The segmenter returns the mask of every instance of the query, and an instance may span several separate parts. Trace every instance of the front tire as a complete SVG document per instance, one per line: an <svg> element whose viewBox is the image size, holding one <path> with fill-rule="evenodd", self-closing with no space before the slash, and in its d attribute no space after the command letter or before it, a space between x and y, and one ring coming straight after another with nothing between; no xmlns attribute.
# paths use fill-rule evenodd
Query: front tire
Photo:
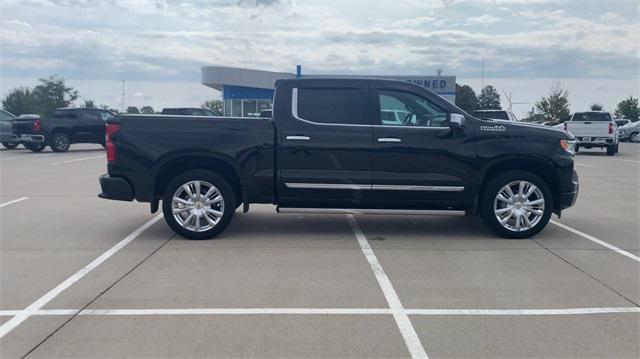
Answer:
<svg viewBox="0 0 640 359"><path fill-rule="evenodd" d="M224 178L214 173L204 170L191 170L180 175L173 179L166 189L162 203L164 219L175 232L188 239L200 240L213 238L222 232L230 222L236 209L236 200L232 188Z"/></svg>
<svg viewBox="0 0 640 359"><path fill-rule="evenodd" d="M25 143L24 146L28 149L35 153L42 152L46 147L47 146L43 143Z"/></svg>
<svg viewBox="0 0 640 359"><path fill-rule="evenodd" d="M51 149L55 152L65 152L69 150L71 144L71 140L70 136L66 133L62 132L57 132L52 136L51 145Z"/></svg>
<svg viewBox="0 0 640 359"><path fill-rule="evenodd" d="M16 142L2 142L2 144L5 148L10 149L15 149L19 144Z"/></svg>
<svg viewBox="0 0 640 359"><path fill-rule="evenodd" d="M640 133L636 132L634 133L632 133L629 138L630 142L636 143L640 142Z"/></svg>
<svg viewBox="0 0 640 359"><path fill-rule="evenodd" d="M517 170L511 170L498 175L490 180L485 188L480 212L485 223L501 237L519 239L528 238L537 234L546 226L550 219L553 207L553 200L551 192L546 184L541 178L530 172Z"/></svg>

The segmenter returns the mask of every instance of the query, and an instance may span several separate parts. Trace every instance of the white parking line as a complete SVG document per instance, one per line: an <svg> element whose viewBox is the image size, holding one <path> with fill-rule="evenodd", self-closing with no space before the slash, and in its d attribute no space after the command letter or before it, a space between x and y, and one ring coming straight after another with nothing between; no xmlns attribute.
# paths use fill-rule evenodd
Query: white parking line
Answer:
<svg viewBox="0 0 640 359"><path fill-rule="evenodd" d="M0 338L12 331L16 327L35 313L66 289L97 267L109 258L119 251L136 238L144 231L160 219L163 215L158 215L147 222L84 267L38 299L18 314L0 326Z"/></svg>
<svg viewBox="0 0 640 359"><path fill-rule="evenodd" d="M564 229L580 236L604 247L614 251L638 262L640 262L640 257L637 256L627 251L621 249L615 246L601 240L595 237L578 230L567 225L557 222L551 219L550 222Z"/></svg>
<svg viewBox="0 0 640 359"><path fill-rule="evenodd" d="M596 166L588 165L587 165L579 163L575 162L577 163L573 163L577 166L587 167L589 168L593 168Z"/></svg>
<svg viewBox="0 0 640 359"><path fill-rule="evenodd" d="M43 309L35 311L32 315L37 316L65 316L77 314L83 316L155 316L178 315L394 315L394 310L387 308L181 308L177 309L170 308L166 309L87 309L79 311L74 309ZM551 316L574 315L640 313L640 307L593 307L587 308L535 309L402 309L408 315L435 316L449 315L454 316ZM0 310L0 316L14 316L20 314L22 310Z"/></svg>
<svg viewBox="0 0 640 359"><path fill-rule="evenodd" d="M75 162L88 160L101 158L105 158L104 154L99 156L94 156L81 158L63 161L59 162L55 162L50 165L57 165L71 163Z"/></svg>
<svg viewBox="0 0 640 359"><path fill-rule="evenodd" d="M347 218L356 237L361 249L369 264L375 276L387 302L406 345L412 358L428 358L427 354L396 292L378 260L366 237L359 227L353 214L346 214Z"/></svg>
<svg viewBox="0 0 640 359"><path fill-rule="evenodd" d="M13 200L0 204L0 208L13 204L19 202L29 199L29 197L23 197Z"/></svg>
<svg viewBox="0 0 640 359"><path fill-rule="evenodd" d="M613 160L627 162L640 163L640 161L636 160L625 159L611 158Z"/></svg>

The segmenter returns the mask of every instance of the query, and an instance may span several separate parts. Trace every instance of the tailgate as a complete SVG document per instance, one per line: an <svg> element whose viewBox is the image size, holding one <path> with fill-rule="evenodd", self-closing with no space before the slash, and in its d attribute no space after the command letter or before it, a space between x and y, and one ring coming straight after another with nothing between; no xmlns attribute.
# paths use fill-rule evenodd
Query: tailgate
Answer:
<svg viewBox="0 0 640 359"><path fill-rule="evenodd" d="M14 119L13 122L13 133L16 134L32 133L35 132L33 128L34 128L34 124L33 126L34 120L32 119Z"/></svg>
<svg viewBox="0 0 640 359"><path fill-rule="evenodd" d="M575 136L578 137L610 137L609 130L609 122L599 121L571 121L567 123L567 130Z"/></svg>

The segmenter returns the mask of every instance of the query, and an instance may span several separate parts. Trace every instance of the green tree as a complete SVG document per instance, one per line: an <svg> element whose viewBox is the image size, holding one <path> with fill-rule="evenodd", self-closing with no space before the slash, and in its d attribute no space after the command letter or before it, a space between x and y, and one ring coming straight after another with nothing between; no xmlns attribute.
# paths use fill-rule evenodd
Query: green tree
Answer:
<svg viewBox="0 0 640 359"><path fill-rule="evenodd" d="M143 106L140 110L141 113L144 114L154 114L155 112L153 108L154 107L148 106Z"/></svg>
<svg viewBox="0 0 640 359"><path fill-rule="evenodd" d="M38 110L36 113L46 117L52 115L56 108L69 106L74 101L78 98L78 92L72 88L65 85L64 79L56 76L51 76L47 78L40 78L39 81L41 83L34 87L32 91Z"/></svg>
<svg viewBox="0 0 640 359"><path fill-rule="evenodd" d="M602 105L598 103L593 103L592 105L591 103L590 110L593 111L603 111L604 108L603 105Z"/></svg>
<svg viewBox="0 0 640 359"><path fill-rule="evenodd" d="M10 91L6 97L2 101L2 105L4 109L8 111L17 116L24 114L29 114L38 113L37 103L30 89L26 87L20 87Z"/></svg>
<svg viewBox="0 0 640 359"><path fill-rule="evenodd" d="M456 95L455 104L466 112L470 113L476 110L478 106L478 99L474 91L470 86L466 85L460 85L456 84Z"/></svg>
<svg viewBox="0 0 640 359"><path fill-rule="evenodd" d="M640 114L639 99L631 96L627 99L625 99L618 103L617 108L615 111L615 116L619 118L623 118L630 119L634 122L640 120Z"/></svg>
<svg viewBox="0 0 640 359"><path fill-rule="evenodd" d="M500 96L496 89L491 85L487 85L482 89L481 93L478 98L478 110L488 110L501 109Z"/></svg>
<svg viewBox="0 0 640 359"><path fill-rule="evenodd" d="M549 121L555 124L569 117L570 113L569 108L570 104L568 98L569 95L567 90L563 89L560 83L556 82L551 87L550 92L548 97L542 97L540 101L536 102L535 106L537 113L543 117L545 121Z"/></svg>
<svg viewBox="0 0 640 359"><path fill-rule="evenodd" d="M83 105L82 106L82 107L87 108L96 108L96 106L93 100L85 100Z"/></svg>
<svg viewBox="0 0 640 359"><path fill-rule="evenodd" d="M138 114L140 113L139 109L135 106L128 106L126 110L126 113L129 114Z"/></svg>
<svg viewBox="0 0 640 359"><path fill-rule="evenodd" d="M543 116L535 112L535 107L533 107L527 112L527 116L522 119L523 122L536 123L541 123L545 122Z"/></svg>
<svg viewBox="0 0 640 359"><path fill-rule="evenodd" d="M204 108L209 109L215 112L216 114L221 115L223 111L223 102L220 100L212 99L201 104L201 108Z"/></svg>

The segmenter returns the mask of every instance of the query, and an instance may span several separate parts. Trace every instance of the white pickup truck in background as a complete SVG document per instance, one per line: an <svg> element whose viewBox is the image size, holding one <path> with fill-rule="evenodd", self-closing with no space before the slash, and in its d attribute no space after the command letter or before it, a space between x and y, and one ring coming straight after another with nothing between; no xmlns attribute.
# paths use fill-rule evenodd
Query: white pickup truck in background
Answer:
<svg viewBox="0 0 640 359"><path fill-rule="evenodd" d="M574 113L570 120L564 123L564 130L569 132L575 136L577 140L576 148L576 152L582 147L589 149L593 147L606 148L607 155L615 155L618 151L618 134L617 127L610 113L598 111L592 111L588 112L578 112Z"/></svg>

